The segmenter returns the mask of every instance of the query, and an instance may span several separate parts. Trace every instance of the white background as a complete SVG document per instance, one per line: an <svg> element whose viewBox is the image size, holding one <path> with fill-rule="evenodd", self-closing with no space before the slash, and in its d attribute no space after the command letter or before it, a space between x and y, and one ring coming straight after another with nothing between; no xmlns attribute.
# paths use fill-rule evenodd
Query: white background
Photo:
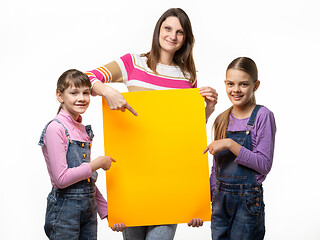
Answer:
<svg viewBox="0 0 320 240"><path fill-rule="evenodd" d="M320 159L317 152L319 131L319 63L320 47L319 15L320 5L318 1L303 0L265 1L250 0L206 1L176 1L170 0L154 1L58 0L52 1L28 0L12 0L0 2L0 63L2 91L0 95L1 107L1 156L0 239L45 239L43 228L47 194L50 190L50 181L40 147L36 145L44 125L55 116L58 106L55 96L56 80L66 69L75 68L83 71L95 68L127 53L142 53L150 50L153 28L162 13L170 7L180 7L186 11L191 20L196 40L194 55L198 73L198 86L208 85L216 88L219 94L219 102L214 113L207 124L209 141L214 118L230 105L224 89L225 70L230 61L239 56L253 57L258 66L261 85L256 94L257 102L266 106L275 113L277 127L276 144L273 167L264 184L266 211L266 239L320 239L319 217L320 211L318 186ZM96 135L93 147L92 159L103 154L101 97L93 97L91 105L84 117L84 124L92 124ZM206 222L203 228L196 229L188 228L185 224L179 225L175 239L210 239L210 223ZM107 226L107 220L99 221L98 239L122 239L121 234L112 232ZM105 178L102 170L97 185L105 195Z"/></svg>

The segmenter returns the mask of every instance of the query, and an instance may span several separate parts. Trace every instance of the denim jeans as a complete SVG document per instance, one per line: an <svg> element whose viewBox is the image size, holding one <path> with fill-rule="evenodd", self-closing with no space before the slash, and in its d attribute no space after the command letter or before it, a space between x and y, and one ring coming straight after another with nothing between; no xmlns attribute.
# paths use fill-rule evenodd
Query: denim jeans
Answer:
<svg viewBox="0 0 320 240"><path fill-rule="evenodd" d="M78 239L95 240L97 239L97 205L95 196L96 192L94 191L90 193L74 193L59 193L59 190L53 188L49 195L48 194L46 217L44 229L49 239L66 240L74 240Z"/></svg>
<svg viewBox="0 0 320 240"><path fill-rule="evenodd" d="M262 186L258 187L247 186L249 187L247 188L241 185L231 189L229 185L227 188L218 184L213 196L212 205L212 217L211 221L212 237L213 240L228 240L263 240L265 232L264 217L265 219L264 210L263 193Z"/></svg>
<svg viewBox="0 0 320 240"><path fill-rule="evenodd" d="M123 239L126 240L173 240L177 226L176 224L171 224L173 225L165 225L147 226L129 227L124 231L123 232Z"/></svg>

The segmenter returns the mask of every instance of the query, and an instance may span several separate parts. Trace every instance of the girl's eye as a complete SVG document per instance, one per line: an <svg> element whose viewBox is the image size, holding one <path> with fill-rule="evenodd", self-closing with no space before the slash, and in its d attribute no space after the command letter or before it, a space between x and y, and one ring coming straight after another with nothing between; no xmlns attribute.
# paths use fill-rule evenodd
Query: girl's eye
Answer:
<svg viewBox="0 0 320 240"><path fill-rule="evenodd" d="M181 31L176 32L180 35L184 35L184 32L180 30Z"/></svg>
<svg viewBox="0 0 320 240"><path fill-rule="evenodd" d="M90 94L89 90L88 92L84 92L85 95L89 95Z"/></svg>

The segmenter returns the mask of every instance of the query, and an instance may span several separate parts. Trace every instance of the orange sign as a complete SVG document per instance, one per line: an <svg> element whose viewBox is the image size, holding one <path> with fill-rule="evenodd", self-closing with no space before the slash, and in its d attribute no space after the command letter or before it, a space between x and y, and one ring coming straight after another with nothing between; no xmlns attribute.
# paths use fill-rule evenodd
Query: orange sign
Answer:
<svg viewBox="0 0 320 240"><path fill-rule="evenodd" d="M185 89L181 90L166 90L135 92L123 93L124 97L133 108L139 113L137 117L128 111L122 112L109 109L107 102L103 98L103 116L105 153L118 161L106 172L107 178L107 193L109 220L109 227L116 223L123 223L127 226L136 226L186 223L195 218L199 218L205 221L210 221L211 216L210 203L210 194L209 171L207 154L201 154L207 145L204 99L200 94L198 89Z"/></svg>

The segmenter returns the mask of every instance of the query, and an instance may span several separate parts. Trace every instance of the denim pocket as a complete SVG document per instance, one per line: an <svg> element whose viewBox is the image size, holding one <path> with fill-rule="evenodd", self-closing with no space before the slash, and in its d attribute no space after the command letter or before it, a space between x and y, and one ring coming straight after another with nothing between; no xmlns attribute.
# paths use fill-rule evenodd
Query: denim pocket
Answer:
<svg viewBox="0 0 320 240"><path fill-rule="evenodd" d="M261 211L262 203L263 205L261 190L258 188L252 188L254 189L247 190L244 195L244 201L247 211L251 214L257 216Z"/></svg>

